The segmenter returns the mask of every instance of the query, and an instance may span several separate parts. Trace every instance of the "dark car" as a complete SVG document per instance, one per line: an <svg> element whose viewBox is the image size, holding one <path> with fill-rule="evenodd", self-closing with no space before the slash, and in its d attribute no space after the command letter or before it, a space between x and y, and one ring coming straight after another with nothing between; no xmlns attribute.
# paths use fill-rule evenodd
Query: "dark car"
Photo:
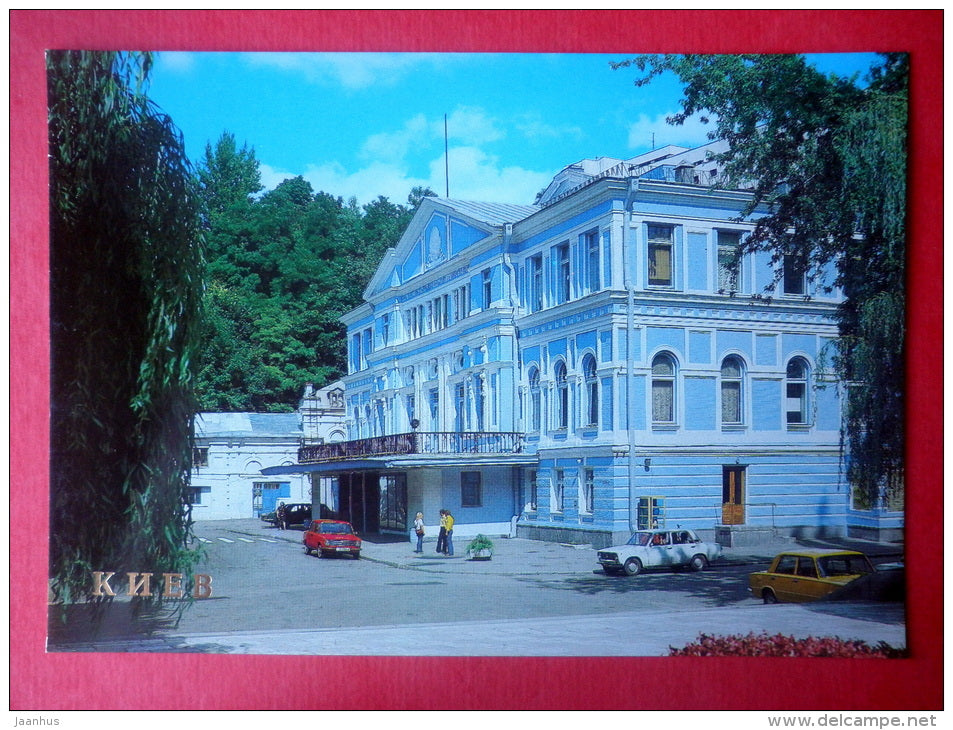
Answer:
<svg viewBox="0 0 953 730"><path fill-rule="evenodd" d="M362 540L354 533L354 529L350 523L344 521L319 519L312 521L303 538L305 553L309 555L315 550L322 557L333 555L349 554L356 558L360 558Z"/></svg>
<svg viewBox="0 0 953 730"><path fill-rule="evenodd" d="M286 512L286 522L288 526L299 525L304 525L306 528L312 518L312 505L305 503L293 503L284 505ZM261 514L261 519L278 527L277 510Z"/></svg>

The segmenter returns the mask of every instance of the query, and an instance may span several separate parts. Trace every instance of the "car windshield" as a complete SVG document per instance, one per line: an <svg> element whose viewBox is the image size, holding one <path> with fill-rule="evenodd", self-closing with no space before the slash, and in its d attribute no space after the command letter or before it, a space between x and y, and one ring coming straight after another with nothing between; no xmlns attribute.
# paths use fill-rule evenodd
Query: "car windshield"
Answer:
<svg viewBox="0 0 953 730"><path fill-rule="evenodd" d="M873 569L865 555L837 555L821 557L818 562L823 574L830 577L836 576L859 575L873 572Z"/></svg>
<svg viewBox="0 0 953 730"><path fill-rule="evenodd" d="M650 541L653 533L649 532L635 532L626 544L632 545L647 546Z"/></svg>
<svg viewBox="0 0 953 730"><path fill-rule="evenodd" d="M320 525L320 532L324 534L350 534L352 530L351 525L344 523L325 523Z"/></svg>

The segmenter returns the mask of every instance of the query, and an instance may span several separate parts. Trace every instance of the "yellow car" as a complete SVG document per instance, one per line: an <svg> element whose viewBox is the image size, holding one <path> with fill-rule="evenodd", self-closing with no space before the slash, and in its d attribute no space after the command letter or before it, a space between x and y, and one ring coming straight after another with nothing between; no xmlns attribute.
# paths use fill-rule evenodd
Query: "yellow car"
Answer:
<svg viewBox="0 0 953 730"><path fill-rule="evenodd" d="M875 570L868 557L859 551L805 549L787 551L776 555L769 570L749 574L749 588L753 596L762 598L765 603L814 601L824 597L845 585Z"/></svg>

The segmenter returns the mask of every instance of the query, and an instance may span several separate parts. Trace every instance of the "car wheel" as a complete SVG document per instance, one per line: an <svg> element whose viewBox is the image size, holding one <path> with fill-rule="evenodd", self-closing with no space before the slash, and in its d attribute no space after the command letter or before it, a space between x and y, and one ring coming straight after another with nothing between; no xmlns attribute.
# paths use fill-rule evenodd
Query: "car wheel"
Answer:
<svg viewBox="0 0 953 730"><path fill-rule="evenodd" d="M707 569L709 564L707 559L704 555L696 554L692 558L689 564L690 570L697 572Z"/></svg>
<svg viewBox="0 0 953 730"><path fill-rule="evenodd" d="M306 554L310 556L312 551L310 547L306 545L305 545L304 549Z"/></svg>
<svg viewBox="0 0 953 730"><path fill-rule="evenodd" d="M774 592L770 589L765 588L762 592L762 598L764 604L775 604L779 602Z"/></svg>
<svg viewBox="0 0 953 730"><path fill-rule="evenodd" d="M616 569L603 566L603 572L607 575L614 575L618 572L617 571Z"/></svg>
<svg viewBox="0 0 953 730"><path fill-rule="evenodd" d="M326 551L320 550L319 551L319 557L323 558L327 558L328 557L328 553Z"/></svg>
<svg viewBox="0 0 953 730"><path fill-rule="evenodd" d="M627 560L624 565L624 570L627 575L634 576L638 574L642 571L643 565L639 559L634 557Z"/></svg>
<svg viewBox="0 0 953 730"><path fill-rule="evenodd" d="M354 552L356 553L352 553L354 558L356 559L360 559L360 553L358 552Z"/></svg>

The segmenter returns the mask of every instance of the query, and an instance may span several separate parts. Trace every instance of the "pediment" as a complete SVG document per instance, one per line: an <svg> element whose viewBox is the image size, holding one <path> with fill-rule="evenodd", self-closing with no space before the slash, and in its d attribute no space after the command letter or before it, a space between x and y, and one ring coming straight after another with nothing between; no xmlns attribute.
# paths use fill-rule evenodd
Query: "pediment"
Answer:
<svg viewBox="0 0 953 730"><path fill-rule="evenodd" d="M365 293L366 298L392 287L400 286L441 265L474 244L497 232L497 228L489 223L478 221L454 211L452 207L427 199L421 205L397 246L387 252Z"/></svg>

